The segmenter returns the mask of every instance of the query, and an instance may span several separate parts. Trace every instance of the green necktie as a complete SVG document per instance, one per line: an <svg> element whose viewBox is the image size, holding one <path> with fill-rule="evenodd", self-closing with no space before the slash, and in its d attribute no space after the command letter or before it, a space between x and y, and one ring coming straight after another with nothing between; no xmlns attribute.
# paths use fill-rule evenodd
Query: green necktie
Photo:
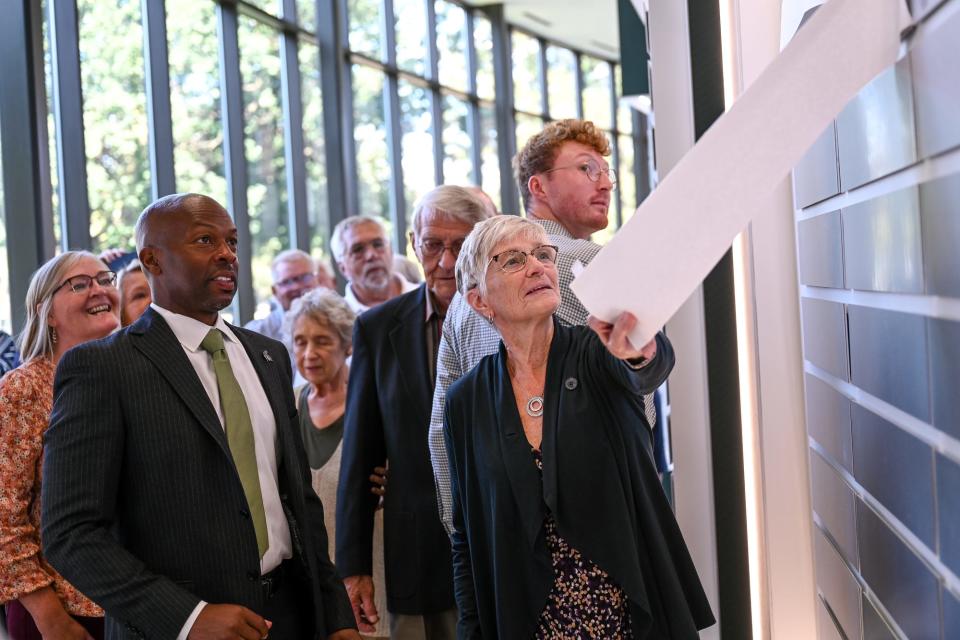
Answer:
<svg viewBox="0 0 960 640"><path fill-rule="evenodd" d="M223 335L219 329L211 329L199 346L211 355L216 376L228 444L239 476L254 525L260 558L265 554L268 546L267 526L260 485L255 450L254 434L250 416L242 391L235 377L224 346Z"/></svg>

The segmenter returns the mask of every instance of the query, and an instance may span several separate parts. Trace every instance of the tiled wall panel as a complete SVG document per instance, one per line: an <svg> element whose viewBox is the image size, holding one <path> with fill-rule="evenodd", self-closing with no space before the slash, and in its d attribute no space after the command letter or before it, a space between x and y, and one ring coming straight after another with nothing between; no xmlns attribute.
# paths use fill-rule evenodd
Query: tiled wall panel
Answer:
<svg viewBox="0 0 960 640"><path fill-rule="evenodd" d="M942 319L929 319L928 323L929 337L929 352L932 388L933 425L960 441L960 322Z"/></svg>
<svg viewBox="0 0 960 640"><path fill-rule="evenodd" d="M926 319L922 316L860 306L849 305L848 309L850 340L851 379L854 384L894 406L923 420L929 420L930 416L926 340Z"/></svg>
<svg viewBox="0 0 960 640"><path fill-rule="evenodd" d="M868 584L903 631L913 640L940 640L939 586L937 579L926 566L891 530L873 511L861 502L857 502L857 528L861 562L860 571Z"/></svg>
<svg viewBox="0 0 960 640"><path fill-rule="evenodd" d="M911 65L915 96L918 150L921 158L926 158L960 145L960 118L957 113L957 107L960 103L960 71L957 64L960 59L960 12L956 11L955 0L941 8L947 18L937 29L926 32L916 41L911 51Z"/></svg>
<svg viewBox="0 0 960 640"><path fill-rule="evenodd" d="M855 404L852 409L855 478L872 496L878 500L929 547L935 547L935 533L933 483L933 453L930 447L873 413Z"/></svg>
<svg viewBox="0 0 960 640"><path fill-rule="evenodd" d="M819 529L815 534L815 547L816 575L818 588L848 638L860 638L861 618L860 606L861 592L855 579L835 549Z"/></svg>
<svg viewBox="0 0 960 640"><path fill-rule="evenodd" d="M924 266L927 293L941 296L960 297L960 224L960 174L955 174L950 176L921 184L919 190Z"/></svg>
<svg viewBox="0 0 960 640"><path fill-rule="evenodd" d="M843 229L843 250L847 287L858 290L919 293L924 291L922 248L918 190L916 186L845 208L842 213Z"/></svg>
<svg viewBox="0 0 960 640"><path fill-rule="evenodd" d="M846 324L843 305L815 299L806 298L801 301L805 357L819 367L841 379L848 379Z"/></svg>
<svg viewBox="0 0 960 640"><path fill-rule="evenodd" d="M818 624L820 638L960 640L960 282L960 0L909 0L915 28L907 32L903 57L861 91L817 141L794 171L798 271L805 364L804 377L812 504L816 514L815 545L820 608ZM855 586L861 590L859 627L851 621L849 587L838 568L838 553L845 557Z"/></svg>
<svg viewBox="0 0 960 640"><path fill-rule="evenodd" d="M795 202L797 208L804 208L839 193L839 178L834 124L832 121L797 166L794 172Z"/></svg>
<svg viewBox="0 0 960 640"><path fill-rule="evenodd" d="M812 500L814 510L835 541L845 559L856 567L858 562L856 531L855 499L852 492L842 479L817 453L810 452L811 468Z"/></svg>
<svg viewBox="0 0 960 640"><path fill-rule="evenodd" d="M915 162L916 150L912 85L909 62L904 59L877 77L854 98L838 117L836 122L840 167L841 190L847 191L884 176Z"/></svg>
<svg viewBox="0 0 960 640"><path fill-rule="evenodd" d="M798 239L800 250L800 259L799 263L801 283L812 286L839 288L844 287L844 270L840 212L836 211L803 221L798 224Z"/></svg>
<svg viewBox="0 0 960 640"><path fill-rule="evenodd" d="M939 522L940 560L955 574L960 576L960 512L957 508L957 503L960 498L960 464L939 454L936 460L937 496L939 507Z"/></svg>
<svg viewBox="0 0 960 640"><path fill-rule="evenodd" d="M806 394L806 415L810 434L824 449L833 460L849 471L853 472L853 459L851 435L851 402L829 385L812 375L808 374L805 376Z"/></svg>

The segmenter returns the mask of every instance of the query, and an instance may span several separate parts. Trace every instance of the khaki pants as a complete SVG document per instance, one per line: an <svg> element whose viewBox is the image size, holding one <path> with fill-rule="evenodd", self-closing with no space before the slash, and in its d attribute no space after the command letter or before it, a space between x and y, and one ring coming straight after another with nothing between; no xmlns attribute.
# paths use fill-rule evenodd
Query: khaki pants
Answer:
<svg viewBox="0 0 960 640"><path fill-rule="evenodd" d="M402 615L390 613L390 626L391 640L455 640L458 615L457 608L441 612L422 615Z"/></svg>

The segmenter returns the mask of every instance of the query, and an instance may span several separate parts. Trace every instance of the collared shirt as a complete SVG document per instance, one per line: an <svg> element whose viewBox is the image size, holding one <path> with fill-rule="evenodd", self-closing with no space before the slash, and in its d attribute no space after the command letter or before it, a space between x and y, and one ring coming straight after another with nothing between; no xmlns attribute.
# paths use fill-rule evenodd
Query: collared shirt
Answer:
<svg viewBox="0 0 960 640"><path fill-rule="evenodd" d="M192 318L177 314L151 303L151 307L163 317L180 343L206 392L222 426L224 422L216 376L211 355L199 347L210 329L217 328L223 333L225 350L235 377L244 395L254 432L255 452L268 533L268 548L261 561L261 573L265 574L279 566L284 559L292 557L292 544L289 528L279 496L276 450L276 421L269 401L246 351L226 322L218 315L216 324L212 327ZM178 640L185 639L206 602L201 601L187 620L178 636Z"/></svg>
<svg viewBox="0 0 960 640"><path fill-rule="evenodd" d="M436 486L438 507L441 519L449 534L453 529L452 498L449 463L443 437L443 419L446 394L452 384L469 371L484 357L497 352L501 338L491 323L475 312L458 291L447 311L436 362L436 376L428 441ZM557 267L561 301L555 314L564 325L585 325L590 314L569 288L574 278L573 269L575 264L587 265L597 254L602 247L590 240L573 238L563 226L553 221L530 218L543 227L552 243L558 246ZM655 424L655 407L652 395L644 398L645 409L650 425Z"/></svg>
<svg viewBox="0 0 960 640"><path fill-rule="evenodd" d="M352 283L346 283L344 298L350 308L358 315L370 309L371 305L366 305L357 298L353 290ZM400 283L401 287L400 295L414 290L420 285L412 283L405 278L401 276L394 274L394 278Z"/></svg>
<svg viewBox="0 0 960 640"><path fill-rule="evenodd" d="M435 301L433 293L427 288L425 299L425 324L424 329L427 348L427 357L429 378L432 386L436 377L436 364L442 332L442 327L445 316L440 313Z"/></svg>

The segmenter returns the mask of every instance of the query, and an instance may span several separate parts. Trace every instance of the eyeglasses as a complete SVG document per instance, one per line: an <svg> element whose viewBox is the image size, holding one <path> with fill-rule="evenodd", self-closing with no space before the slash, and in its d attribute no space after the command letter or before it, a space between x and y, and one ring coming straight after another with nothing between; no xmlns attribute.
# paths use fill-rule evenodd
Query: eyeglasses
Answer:
<svg viewBox="0 0 960 640"><path fill-rule="evenodd" d="M307 272L302 274L286 278L274 284L277 288L286 289L298 285L310 285L316 282L316 275L310 272Z"/></svg>
<svg viewBox="0 0 960 640"><path fill-rule="evenodd" d="M610 167L604 168L594 161L585 161L578 164L552 168L543 172L544 174L559 170L576 169L583 173L593 182L599 182L601 174L607 174L608 178L611 183L611 189L615 189L617 182L617 178L616 171Z"/></svg>
<svg viewBox="0 0 960 640"><path fill-rule="evenodd" d="M368 247L373 249L377 253L383 252L387 246L387 244L385 240L381 238L376 238L367 242L357 243L351 246L348 251L348 256L351 260L358 261L362 259L365 255Z"/></svg>
<svg viewBox="0 0 960 640"><path fill-rule="evenodd" d="M444 250L449 250L454 257L458 256L465 239L456 240L448 245L437 239L429 238L419 241L419 247L423 256L429 258L433 258L441 255Z"/></svg>
<svg viewBox="0 0 960 640"><path fill-rule="evenodd" d="M75 293L85 293L92 285L95 280L100 287L107 288L113 288L117 280L117 273L108 270L99 272L93 276L82 274L67 279L56 288L51 295L55 294L64 287L68 287Z"/></svg>
<svg viewBox="0 0 960 640"><path fill-rule="evenodd" d="M528 256L533 256L539 262L544 265L556 263L558 252L558 247L551 245L541 245L528 252L515 249L505 251L495 255L491 258L489 262L496 263L501 270L507 273L520 271L526 264Z"/></svg>

